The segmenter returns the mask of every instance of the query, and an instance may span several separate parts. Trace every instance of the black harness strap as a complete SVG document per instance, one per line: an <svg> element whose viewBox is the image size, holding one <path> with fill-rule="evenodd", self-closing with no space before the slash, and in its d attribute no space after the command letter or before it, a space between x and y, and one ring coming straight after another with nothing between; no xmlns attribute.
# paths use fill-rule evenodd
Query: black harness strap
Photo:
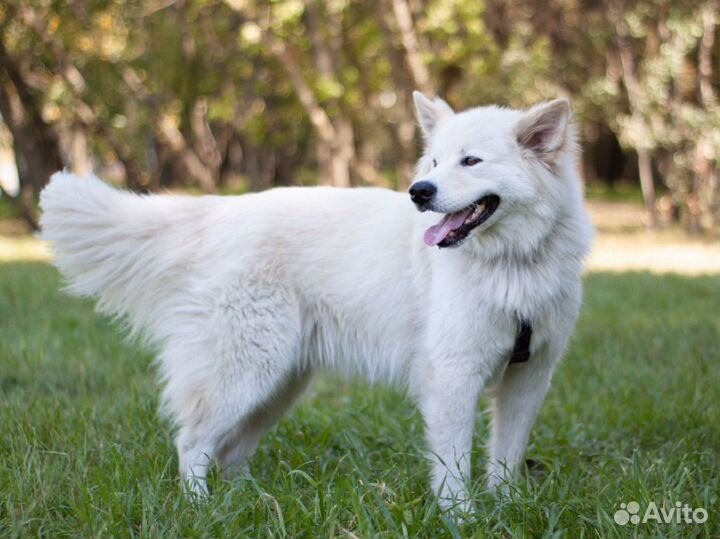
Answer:
<svg viewBox="0 0 720 539"><path fill-rule="evenodd" d="M530 322L524 318L518 320L518 325L516 337L513 349L510 357L509 364L526 362L530 357L530 346L532 334L532 326Z"/></svg>

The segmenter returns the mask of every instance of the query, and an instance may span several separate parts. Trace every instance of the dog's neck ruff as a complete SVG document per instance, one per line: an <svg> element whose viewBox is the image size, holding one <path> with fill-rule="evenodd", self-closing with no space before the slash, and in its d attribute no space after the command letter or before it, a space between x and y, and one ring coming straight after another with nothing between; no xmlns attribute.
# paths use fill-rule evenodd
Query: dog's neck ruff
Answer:
<svg viewBox="0 0 720 539"><path fill-rule="evenodd" d="M516 336L513 349L510 357L509 364L526 362L530 357L530 345L532 334L532 325L526 318L519 318Z"/></svg>

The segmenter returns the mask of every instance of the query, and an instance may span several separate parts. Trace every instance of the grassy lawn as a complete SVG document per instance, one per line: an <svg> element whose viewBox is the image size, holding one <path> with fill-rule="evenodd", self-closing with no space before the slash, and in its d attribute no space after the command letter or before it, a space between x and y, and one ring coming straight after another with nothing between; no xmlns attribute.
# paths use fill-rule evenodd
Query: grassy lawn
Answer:
<svg viewBox="0 0 720 539"><path fill-rule="evenodd" d="M254 477L227 483L213 477L214 496L206 505L194 505L182 498L176 473L176 458L168 427L156 414L157 397L150 354L124 341L114 323L94 315L91 304L59 295L57 273L45 263L0 263L0 537L399 537L720 537L719 465L720 426L720 277L687 278L644 274L593 274L586 277L586 304L576 334L534 430L528 453L529 465L510 500L497 500L477 486L475 516L459 525L441 514L427 491L421 419L398 392L330 378L320 378L300 405L266 437L250 467ZM638 501L643 512L650 502L671 507L677 501L708 510L706 524L616 524L612 517L622 502ZM479 414L474 465L476 477L482 477L487 418Z"/></svg>

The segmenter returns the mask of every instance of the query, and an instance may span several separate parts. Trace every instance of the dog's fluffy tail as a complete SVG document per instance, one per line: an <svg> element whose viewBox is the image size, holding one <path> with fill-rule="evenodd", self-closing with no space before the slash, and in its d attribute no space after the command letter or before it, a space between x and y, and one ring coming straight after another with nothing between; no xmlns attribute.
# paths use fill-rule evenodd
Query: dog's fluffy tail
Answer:
<svg viewBox="0 0 720 539"><path fill-rule="evenodd" d="M192 198L172 196L144 196L118 190L92 176L81 177L65 172L57 172L40 195L42 238L50 243L57 267L68 281L67 290L76 295L98 298L98 310L109 314L126 316L134 333L152 322L151 318L169 291L178 287L182 270L189 262L197 233L198 220Z"/></svg>

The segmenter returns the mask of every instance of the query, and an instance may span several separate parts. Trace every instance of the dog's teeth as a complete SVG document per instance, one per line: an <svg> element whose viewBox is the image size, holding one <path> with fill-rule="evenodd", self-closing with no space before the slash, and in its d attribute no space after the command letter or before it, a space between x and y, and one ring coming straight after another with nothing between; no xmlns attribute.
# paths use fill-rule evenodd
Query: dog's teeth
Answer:
<svg viewBox="0 0 720 539"><path fill-rule="evenodd" d="M483 203L481 204L476 205L471 215L471 218L474 219L478 217L484 212L485 208L485 204Z"/></svg>

